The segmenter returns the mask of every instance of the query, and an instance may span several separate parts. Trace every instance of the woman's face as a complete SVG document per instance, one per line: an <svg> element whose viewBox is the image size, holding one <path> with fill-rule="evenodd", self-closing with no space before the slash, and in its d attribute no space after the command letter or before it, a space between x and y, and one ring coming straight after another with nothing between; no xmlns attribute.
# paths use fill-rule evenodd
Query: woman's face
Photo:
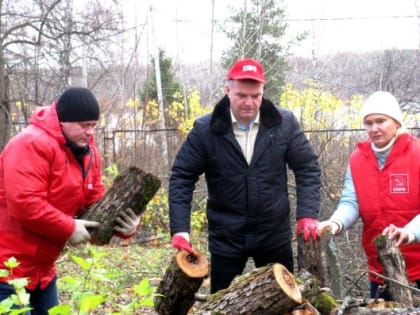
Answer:
<svg viewBox="0 0 420 315"><path fill-rule="evenodd" d="M392 118L388 116L380 114L372 114L365 117L364 121L364 125L368 136L377 148L381 148L386 146L395 136L397 131L400 126L400 124Z"/></svg>

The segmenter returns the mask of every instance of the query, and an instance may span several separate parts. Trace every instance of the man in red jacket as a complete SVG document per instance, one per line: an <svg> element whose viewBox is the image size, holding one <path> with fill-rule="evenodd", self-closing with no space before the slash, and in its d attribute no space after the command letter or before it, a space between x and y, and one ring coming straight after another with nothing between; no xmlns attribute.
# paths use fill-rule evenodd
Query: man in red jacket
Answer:
<svg viewBox="0 0 420 315"><path fill-rule="evenodd" d="M0 265L11 257L15 257L19 264L8 277L0 277L0 301L10 297L14 290L7 280L18 278L28 278L27 291L30 295L31 314L48 314L48 309L58 304L55 262L67 241L72 244L86 243L91 239L88 229L97 227L99 222L76 219L84 210L103 197L105 189L101 179L101 156L94 144L93 135L100 113L99 104L92 92L85 88L73 87L66 90L56 103L36 109L30 120L30 125L9 141L0 156ZM119 224L115 231L120 235L130 237L136 230L140 219L129 209L115 219Z"/></svg>

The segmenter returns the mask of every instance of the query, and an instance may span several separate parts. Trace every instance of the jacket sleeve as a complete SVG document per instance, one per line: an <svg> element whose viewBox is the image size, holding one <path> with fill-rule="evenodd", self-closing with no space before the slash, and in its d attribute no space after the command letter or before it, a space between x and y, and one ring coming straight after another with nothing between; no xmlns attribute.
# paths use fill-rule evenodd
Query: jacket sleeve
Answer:
<svg viewBox="0 0 420 315"><path fill-rule="evenodd" d="M354 185L351 172L350 167L347 167L344 183L343 189L338 206L336 210L331 217L330 220L337 220L343 224L343 230L345 230L352 226L357 220L359 217L359 208L358 204L357 197Z"/></svg>
<svg viewBox="0 0 420 315"><path fill-rule="evenodd" d="M418 215L412 219L405 227L407 229L414 234L416 243L420 241L420 215Z"/></svg>
<svg viewBox="0 0 420 315"><path fill-rule="evenodd" d="M3 155L5 193L8 205L8 211L23 227L35 233L51 239L52 242L57 241L61 243L66 241L74 230L74 221L72 217L62 212L50 204L47 199L48 184L50 172L49 156L54 152L48 144L43 145L35 141L30 137L24 137L16 140L7 149L7 153Z"/></svg>
<svg viewBox="0 0 420 315"><path fill-rule="evenodd" d="M315 153L308 140L301 129L293 113L289 112L288 113L286 121L290 124L289 129L290 138L286 158L287 163L294 173L296 183L297 205L297 211L296 218L313 218L318 219L319 214L320 200L321 173L318 161L318 157Z"/></svg>
<svg viewBox="0 0 420 315"><path fill-rule="evenodd" d="M180 232L190 232L190 224L191 204L195 185L200 175L204 172L206 157L203 141L199 131L203 129L197 121L178 152L173 165L169 183L169 210L171 235Z"/></svg>

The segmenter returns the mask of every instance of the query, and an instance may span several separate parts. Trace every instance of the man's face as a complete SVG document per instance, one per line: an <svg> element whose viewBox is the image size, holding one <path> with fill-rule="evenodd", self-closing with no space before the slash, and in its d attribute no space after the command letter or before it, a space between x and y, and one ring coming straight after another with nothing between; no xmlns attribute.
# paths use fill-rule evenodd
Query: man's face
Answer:
<svg viewBox="0 0 420 315"><path fill-rule="evenodd" d="M95 125L96 127L97 121L93 121L71 122L60 122L63 134L67 137L68 141L69 140L75 144L80 147L84 147L88 142L90 137L93 136L94 130Z"/></svg>
<svg viewBox="0 0 420 315"><path fill-rule="evenodd" d="M257 81L247 80L234 80L226 86L226 93L229 99L232 112L236 119L242 124L247 125L257 114L261 105L263 93L264 84Z"/></svg>

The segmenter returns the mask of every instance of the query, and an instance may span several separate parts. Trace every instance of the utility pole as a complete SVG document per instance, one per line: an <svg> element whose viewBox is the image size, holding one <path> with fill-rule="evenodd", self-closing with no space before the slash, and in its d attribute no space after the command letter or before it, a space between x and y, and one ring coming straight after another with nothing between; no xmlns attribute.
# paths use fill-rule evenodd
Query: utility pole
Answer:
<svg viewBox="0 0 420 315"><path fill-rule="evenodd" d="M154 11L153 4L150 9L152 24L152 36L154 44L155 68L156 87L157 91L158 104L158 108L160 117L159 124L159 129L161 129L161 136L162 154L163 170L166 176L169 171L169 163L167 135L165 130L166 128L165 113L163 99L161 79L160 64L160 53L158 45L158 41L156 37L155 28Z"/></svg>

